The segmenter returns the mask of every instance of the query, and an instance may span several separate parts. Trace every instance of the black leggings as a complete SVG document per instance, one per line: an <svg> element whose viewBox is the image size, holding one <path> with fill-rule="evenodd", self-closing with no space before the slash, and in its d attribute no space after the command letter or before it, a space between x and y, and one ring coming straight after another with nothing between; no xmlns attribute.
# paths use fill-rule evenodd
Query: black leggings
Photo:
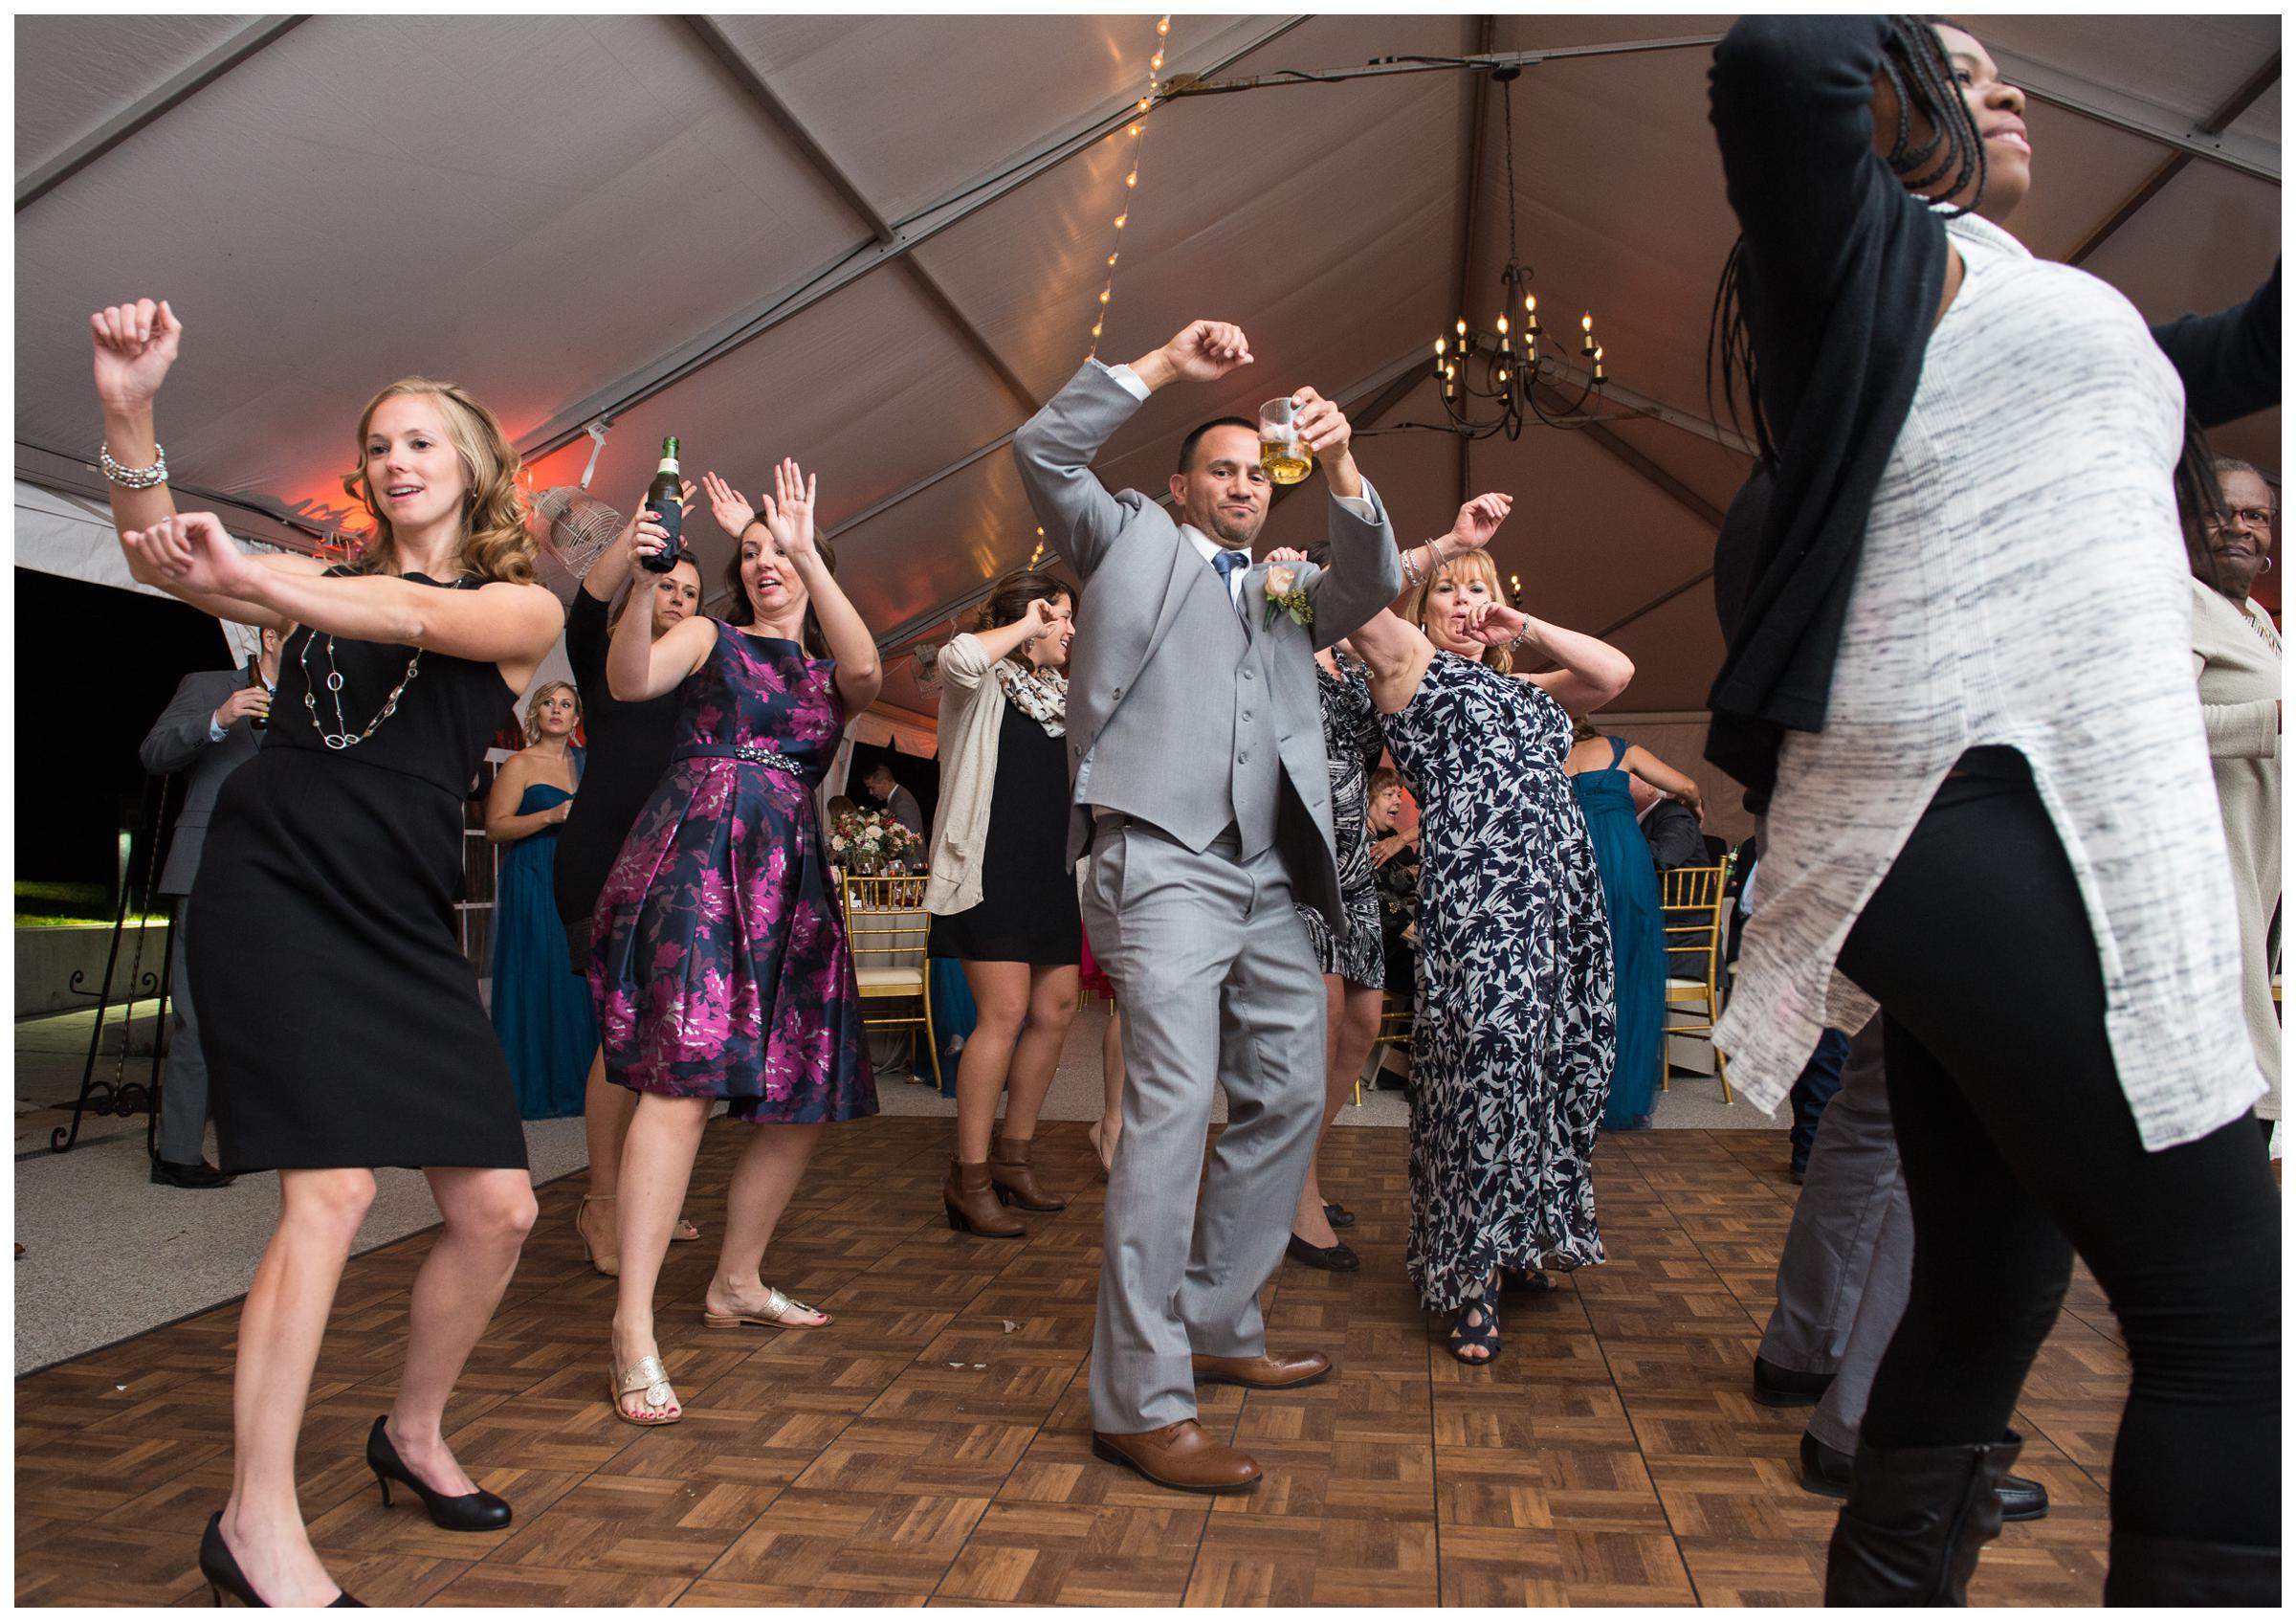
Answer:
<svg viewBox="0 0 2296 1622"><path fill-rule="evenodd" d="M2111 1521L2124 1532L2277 1548L2280 1544L2280 1197L2255 1127L2244 1116L2197 1141L2150 1154L2142 1146L2108 1046L2100 957L2072 871L2020 755L1989 748L1963 757L1964 775L1947 780L1849 936L1839 967L1883 1005L1888 1091L1916 1233L1910 1301L1872 1386L1861 1440L1878 1448L1989 1442L2004 1431L2032 1361L2059 1313L2076 1249L2107 1292L2128 1343L2132 1376L2111 1465Z"/></svg>

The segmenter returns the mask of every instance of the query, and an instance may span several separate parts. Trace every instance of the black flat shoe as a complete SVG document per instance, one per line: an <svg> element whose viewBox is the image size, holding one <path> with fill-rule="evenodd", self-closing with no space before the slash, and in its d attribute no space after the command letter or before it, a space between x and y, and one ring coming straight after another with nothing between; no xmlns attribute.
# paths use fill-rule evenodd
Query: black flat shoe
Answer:
<svg viewBox="0 0 2296 1622"><path fill-rule="evenodd" d="M201 1161L190 1163L176 1163L156 1159L152 1161L148 1181L154 1185L174 1187L190 1189L202 1189L230 1186L234 1180L234 1174L224 1173Z"/></svg>
<svg viewBox="0 0 2296 1622"><path fill-rule="evenodd" d="M1326 1202L1323 1209L1327 1222L1336 1231L1354 1226L1357 1220L1355 1213L1336 1202Z"/></svg>
<svg viewBox="0 0 2296 1622"><path fill-rule="evenodd" d="M1846 1499L1850 1486L1853 1467L1852 1455L1834 1449L1805 1431L1799 1445L1800 1479L1806 1491L1824 1496ZM2046 1517L2049 1506L2046 1486L2036 1480L2004 1474L1997 1487L2004 1522L2038 1520Z"/></svg>
<svg viewBox="0 0 2296 1622"><path fill-rule="evenodd" d="M223 1591L228 1591L245 1607L271 1608L254 1590L220 1532L220 1510L211 1515L202 1539L198 1560L200 1569L210 1582L211 1597L216 1607L221 1608ZM345 1592L340 1592L328 1608L366 1608L364 1604Z"/></svg>
<svg viewBox="0 0 2296 1622"><path fill-rule="evenodd" d="M386 1416L378 1416L369 1434L365 1459L377 1479L386 1508L391 1504L390 1482L396 1480L413 1490L423 1501L434 1524L444 1529L459 1531L491 1531L507 1527L512 1522L512 1508L503 1499L481 1490L453 1498L437 1493L421 1481L403 1461L386 1433Z"/></svg>
<svg viewBox="0 0 2296 1622"><path fill-rule="evenodd" d="M1359 1256L1343 1242L1336 1242L1332 1247L1318 1247L1311 1244L1294 1233L1289 1237L1287 1255L1292 1259L1311 1267L1330 1272L1352 1273L1360 1268Z"/></svg>
<svg viewBox="0 0 2296 1622"><path fill-rule="evenodd" d="M1753 1394L1756 1403L1775 1408L1814 1406L1822 1399L1835 1378L1833 1373L1816 1374L1780 1367L1756 1355L1754 1367Z"/></svg>

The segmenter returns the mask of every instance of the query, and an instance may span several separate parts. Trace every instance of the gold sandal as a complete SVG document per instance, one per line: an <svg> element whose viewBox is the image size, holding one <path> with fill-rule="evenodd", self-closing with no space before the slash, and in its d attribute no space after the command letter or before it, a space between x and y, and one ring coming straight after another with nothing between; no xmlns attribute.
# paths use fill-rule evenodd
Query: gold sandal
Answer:
<svg viewBox="0 0 2296 1622"><path fill-rule="evenodd" d="M647 1355L615 1376L609 1360L609 1400L616 1415L627 1423L639 1426L656 1426L675 1423L682 1419L682 1406L678 1412L651 1417L635 1416L624 1407L621 1399L633 1392L643 1393L645 1406L651 1409L678 1407L678 1402L658 1355Z"/></svg>
<svg viewBox="0 0 2296 1622"><path fill-rule="evenodd" d="M734 1328L746 1324L781 1328L806 1328L825 1327L830 1320L825 1315L824 1324L791 1324L785 1321L790 1312L812 1313L821 1310L785 1297L778 1288L768 1287L764 1316L746 1313L716 1314L703 1307L702 1320L705 1326L715 1328Z"/></svg>

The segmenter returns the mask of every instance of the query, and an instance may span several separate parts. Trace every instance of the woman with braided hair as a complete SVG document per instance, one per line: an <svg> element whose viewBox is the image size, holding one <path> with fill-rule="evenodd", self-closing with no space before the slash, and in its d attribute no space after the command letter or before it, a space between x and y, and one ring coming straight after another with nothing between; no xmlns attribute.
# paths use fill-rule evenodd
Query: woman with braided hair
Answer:
<svg viewBox="0 0 2296 1622"><path fill-rule="evenodd" d="M1739 21L1715 51L1711 101L1732 205L1743 228L1715 309L1724 380L1752 405L1763 465L1723 526L1715 580L1730 648L1713 694L1709 755L1769 802L1761 897L1716 1042L1758 1109L1781 1097L1821 1031L1884 1017L1888 1091L1917 1234L1910 1300L1873 1385L1825 1581L1828 1604L1956 1604L2000 1518L1997 1487L2020 1444L2006 1428L2024 1375L2056 1316L2077 1251L2108 1291L2133 1371L2113 1460L2108 1603L2276 1603L2279 1591L2279 1198L2246 1111L2263 1088L2241 1017L2238 921L2190 655L2191 603L2177 510L2186 403L2177 373L2125 298L2081 271L2038 260L1999 226L2032 184L2023 98L1966 32L1916 18L1760 17ZM2195 389L2199 416L2237 415Z"/></svg>

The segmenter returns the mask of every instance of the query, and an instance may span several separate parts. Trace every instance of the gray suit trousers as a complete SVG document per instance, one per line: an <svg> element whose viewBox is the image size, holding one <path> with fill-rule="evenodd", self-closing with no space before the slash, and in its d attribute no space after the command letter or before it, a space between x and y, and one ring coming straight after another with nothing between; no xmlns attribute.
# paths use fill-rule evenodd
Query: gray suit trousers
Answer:
<svg viewBox="0 0 2296 1622"><path fill-rule="evenodd" d="M1130 1434L1191 1418L1198 1412L1190 1355L1256 1356L1267 1348L1258 1293L1281 1261L1315 1144L1323 1102L1325 991L1281 861L1272 850L1240 860L1232 834L1195 854L1138 820L1095 831L1083 911L1094 953L1119 993L1125 1074L1121 1141L1109 1180L1092 1372L1094 1430ZM1228 1097L1228 1119L1203 1174L1215 1077Z"/></svg>
<svg viewBox="0 0 2296 1622"><path fill-rule="evenodd" d="M1783 1368L1809 1373L1834 1372L1834 1383L1807 1429L1829 1446L1853 1453L1873 1374L1903 1313L1910 1286L1912 1248L1910 1215L1887 1094L1881 1018L1877 1016L1851 1039L1840 1091L1824 1108L1777 1276L1777 1302L1761 1344L1760 1356Z"/></svg>
<svg viewBox="0 0 2296 1622"><path fill-rule="evenodd" d="M188 904L179 903L172 932L170 998L172 1026L161 1090L162 1101L157 1151L161 1160L187 1165L203 1161L208 1109L209 1078L188 971Z"/></svg>

